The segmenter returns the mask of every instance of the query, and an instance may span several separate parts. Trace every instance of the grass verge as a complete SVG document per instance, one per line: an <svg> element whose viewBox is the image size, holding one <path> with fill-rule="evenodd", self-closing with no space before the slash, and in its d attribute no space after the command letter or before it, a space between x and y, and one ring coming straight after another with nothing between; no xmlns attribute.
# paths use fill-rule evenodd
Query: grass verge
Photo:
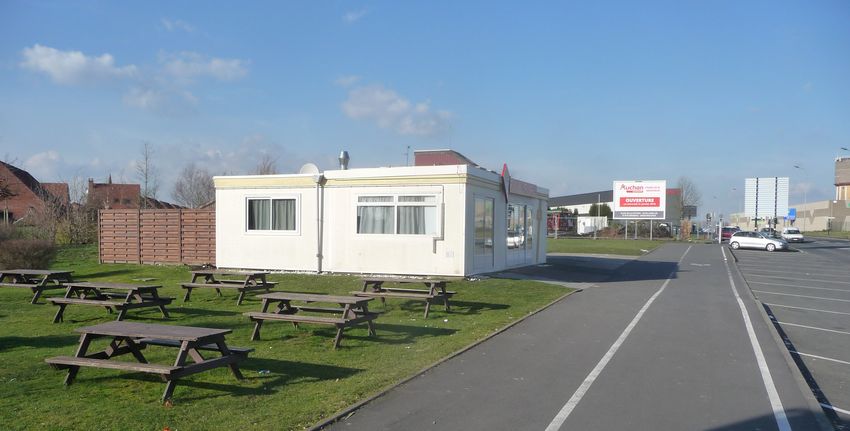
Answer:
<svg viewBox="0 0 850 431"><path fill-rule="evenodd" d="M73 386L62 387L65 372L53 370L42 361L54 355L73 355L79 336L73 329L115 319L101 308L73 306L67 308L64 323L51 324L55 308L49 304L29 305L30 290L0 288L0 423L3 429L97 429L107 427L144 430L247 429L300 430L404 378L536 310L569 291L561 287L535 282L496 279L452 282L450 289L457 291L450 314L433 305L429 319L423 319L424 303L389 299L385 306L374 300L371 310L383 313L376 321L377 337L368 337L365 327L348 329L339 350L332 350L333 328L302 325L297 329L281 322L268 322L263 327L263 341L249 341L252 323L240 313L259 310L260 302L249 294L242 306L236 306L234 293L218 297L211 290L195 290L189 303L183 303L179 283L191 278L186 267L124 264L98 265L95 247L62 248L53 267L74 270L75 279L132 282L137 278L155 278L162 295L178 298L168 308L172 319L162 319L156 309L130 310L127 321L234 329L227 339L229 345L256 348L241 365L245 380L237 381L225 367L184 378L177 384L173 407L166 407L158 402L165 385L156 376L118 371L83 368ZM360 288L357 277L328 275L274 274L269 279L279 282L278 290L344 294ZM173 362L177 350L150 346L144 353L151 362L167 364ZM48 291L45 296L57 296L59 291ZM98 343L90 351L104 346Z"/></svg>
<svg viewBox="0 0 850 431"><path fill-rule="evenodd" d="M819 238L826 237L833 238L850 239L850 231L829 231L831 232L823 231L805 231L803 233L804 237L815 237Z"/></svg>
<svg viewBox="0 0 850 431"><path fill-rule="evenodd" d="M643 250L651 251L663 244L665 241L649 240L600 239L571 238L557 239L549 238L547 241L547 251L551 253L576 253L599 254L629 255L636 256L644 254Z"/></svg>

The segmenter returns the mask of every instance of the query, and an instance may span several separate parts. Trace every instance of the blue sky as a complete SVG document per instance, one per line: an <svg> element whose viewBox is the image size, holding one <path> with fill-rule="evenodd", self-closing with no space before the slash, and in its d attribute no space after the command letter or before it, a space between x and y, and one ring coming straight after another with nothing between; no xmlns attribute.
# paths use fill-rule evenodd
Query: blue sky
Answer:
<svg viewBox="0 0 850 431"><path fill-rule="evenodd" d="M76 177L136 181L133 164L145 142L152 146L162 182L158 197L169 200L175 174L190 161L215 173L250 173L264 152L277 158L280 172L294 172L307 161L332 170L339 150L349 150L353 167L404 165L406 149L452 148L494 171L507 162L513 175L549 188L552 196L601 190L622 179L666 179L671 186L683 174L694 180L704 196L700 212L738 210L745 176L790 176L792 185L791 203L832 198L833 157L850 154L850 108L850 4L846 1L661 2L270 2L266 3L45 1L0 1L0 156L27 169L43 182Z"/></svg>

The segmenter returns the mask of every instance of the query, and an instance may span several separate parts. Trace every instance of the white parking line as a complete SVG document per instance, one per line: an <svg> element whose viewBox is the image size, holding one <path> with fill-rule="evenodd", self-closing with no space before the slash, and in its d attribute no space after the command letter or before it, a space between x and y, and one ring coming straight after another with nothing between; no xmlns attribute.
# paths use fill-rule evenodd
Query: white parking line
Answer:
<svg viewBox="0 0 850 431"><path fill-rule="evenodd" d="M846 292L850 293L850 289L841 289L827 288L807 286L795 285L774 283L772 282L764 282L748 281L749 284L758 284L774 286L790 287L807 289L811 289L831 291Z"/></svg>
<svg viewBox="0 0 850 431"><path fill-rule="evenodd" d="M822 403L820 403L821 406L835 411L846 415L850 415L850 411L838 408L828 404Z"/></svg>
<svg viewBox="0 0 850 431"><path fill-rule="evenodd" d="M776 323L783 325L799 327L803 328L823 331L836 333L850 335L850 332L822 328L810 326L798 324L786 322L777 321Z"/></svg>
<svg viewBox="0 0 850 431"><path fill-rule="evenodd" d="M844 281L827 280L815 279L811 279L791 278L779 276L763 275L752 274L748 276L754 277L771 278L777 278L787 280L799 281L818 282L828 283L843 284L850 285L850 282Z"/></svg>
<svg viewBox="0 0 850 431"><path fill-rule="evenodd" d="M751 267L744 270L748 272L770 273L783 274L783 273L799 275L812 276L844 278L850 277L850 273L827 273L820 271L815 272L817 273L812 273L811 268L806 268L807 272L803 272L798 270L782 270L764 269L760 269L754 267Z"/></svg>
<svg viewBox="0 0 850 431"><path fill-rule="evenodd" d="M792 350L789 350L790 353L796 354L802 356L823 360L839 363L847 365L850 365L850 362L832 358L824 357L816 355L804 353Z"/></svg>
<svg viewBox="0 0 850 431"><path fill-rule="evenodd" d="M850 313L818 309L808 308L779 304L763 302L763 304L773 307L778 307L796 309L810 311L820 312L833 314L850 315Z"/></svg>
<svg viewBox="0 0 850 431"><path fill-rule="evenodd" d="M850 302L850 300L830 298L812 296L792 294L772 292L754 289L751 291L755 292L767 294L797 297L824 300L844 302Z"/></svg>
<svg viewBox="0 0 850 431"><path fill-rule="evenodd" d="M780 431L791 431L791 427L771 375L769 368L753 328L747 309L736 288L730 267L726 260L725 249L721 249L723 254L725 264L730 285L744 319L744 321L759 368L761 375L773 412L778 427Z"/></svg>
<svg viewBox="0 0 850 431"><path fill-rule="evenodd" d="M546 431L557 431L564 423L589 389L613 357L647 310L654 301L665 289L675 274L676 270L673 270L660 288L647 301L624 330L614 343L587 376L579 387L546 428ZM693 246L689 246L678 261L679 265Z"/></svg>

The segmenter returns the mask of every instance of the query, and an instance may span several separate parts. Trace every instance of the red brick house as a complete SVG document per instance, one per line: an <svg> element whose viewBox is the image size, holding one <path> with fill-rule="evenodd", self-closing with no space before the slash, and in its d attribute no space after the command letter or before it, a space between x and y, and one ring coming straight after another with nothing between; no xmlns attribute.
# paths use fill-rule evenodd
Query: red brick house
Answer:
<svg viewBox="0 0 850 431"><path fill-rule="evenodd" d="M150 209L177 209L183 207L149 197L145 197L143 202L140 197L141 193L141 186L138 184L123 184L113 183L110 175L106 183L95 183L93 179L89 179L86 194L87 203L95 206L99 208L110 209L136 209L144 207Z"/></svg>
<svg viewBox="0 0 850 431"><path fill-rule="evenodd" d="M55 205L59 208L66 208L69 202L69 189L67 183L41 183L25 171L10 164L0 161L0 221L8 220L10 222L18 221L34 214L41 213L50 205Z"/></svg>

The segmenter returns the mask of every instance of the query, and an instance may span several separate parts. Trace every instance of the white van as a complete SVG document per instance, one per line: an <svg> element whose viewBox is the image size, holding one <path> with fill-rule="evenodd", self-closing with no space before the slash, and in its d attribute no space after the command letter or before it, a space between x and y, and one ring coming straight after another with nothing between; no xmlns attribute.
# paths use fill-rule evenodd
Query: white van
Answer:
<svg viewBox="0 0 850 431"><path fill-rule="evenodd" d="M804 242L804 237L798 228L794 227L787 227L782 230L781 237L788 242Z"/></svg>

